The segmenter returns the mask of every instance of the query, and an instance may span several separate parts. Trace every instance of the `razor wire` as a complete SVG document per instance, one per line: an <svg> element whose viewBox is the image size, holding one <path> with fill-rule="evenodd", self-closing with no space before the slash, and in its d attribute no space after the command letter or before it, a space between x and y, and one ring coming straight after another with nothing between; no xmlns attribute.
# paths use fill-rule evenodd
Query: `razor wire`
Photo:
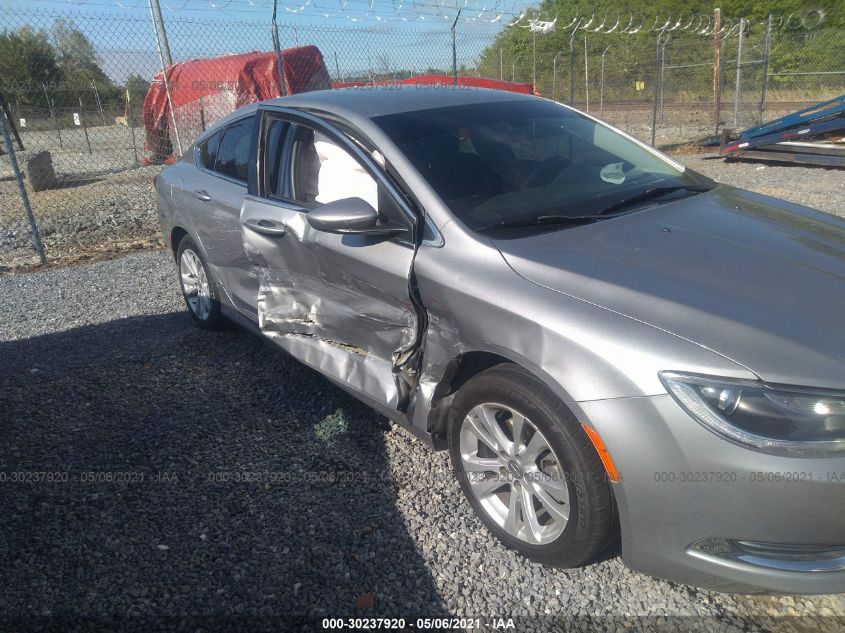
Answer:
<svg viewBox="0 0 845 633"><path fill-rule="evenodd" d="M541 24L553 28L558 22L567 24L564 30L577 24L579 29L596 33L614 33L629 34L654 33L661 30L690 32L705 36L714 35L716 28L711 14L681 13L663 16L640 13L615 14L563 15L559 12L543 16L541 11L532 7L529 0L276 0L280 12L288 15L321 18L344 18L354 22L367 21L384 22L399 21L404 22L441 20L488 24L503 24L535 29ZM172 14L194 11L255 13L273 10L274 0L162 0L162 7ZM773 28L777 30L812 30L823 26L827 14L821 9L812 9L777 16ZM36 4L61 5L79 8L114 7L130 11L147 8L147 0L34 0ZM726 35L735 32L740 18L724 19L719 31Z"/></svg>

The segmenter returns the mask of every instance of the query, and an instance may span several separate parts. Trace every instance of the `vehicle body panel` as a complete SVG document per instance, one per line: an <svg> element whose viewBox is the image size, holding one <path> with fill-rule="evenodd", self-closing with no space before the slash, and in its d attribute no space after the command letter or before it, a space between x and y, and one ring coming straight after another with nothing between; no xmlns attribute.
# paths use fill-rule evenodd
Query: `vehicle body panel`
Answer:
<svg viewBox="0 0 845 633"><path fill-rule="evenodd" d="M249 262L245 256L241 238L240 210L247 191L247 185L216 176L202 169L187 170L180 199L190 214L197 234L204 247L209 265L213 267L214 273L224 286L238 309L249 314L255 314L255 298L258 287L257 279ZM197 196L208 195L208 200L201 199Z"/></svg>
<svg viewBox="0 0 845 633"><path fill-rule="evenodd" d="M393 376L394 356L414 340L416 329L416 318L408 296L408 277L413 256L413 248L392 241L363 235L333 234L315 230L307 223L305 210L251 196L244 201L241 221L245 224L252 219L271 220L285 225L287 232L283 237L268 237L244 227L243 240L247 253L258 274L257 310L261 332L306 364L332 377L344 380L354 388L394 408L398 406L399 392Z"/></svg>
<svg viewBox="0 0 845 633"><path fill-rule="evenodd" d="M778 204L771 198L720 186L709 193L676 201L601 223L519 239L496 240L497 247L518 274L541 285L627 315L727 355L768 382L835 389L842 388L845 371L845 330L841 326L845 305L845 222L795 205Z"/></svg>
<svg viewBox="0 0 845 633"><path fill-rule="evenodd" d="M601 436L620 474L620 483L613 486L620 513L623 561L634 569L649 574L720 591L749 592L841 593L845 591L845 573L838 571L814 573L777 570L720 558L695 556L687 548L697 540L722 538L770 543L841 546L845 527L843 504L845 485L845 457L797 458L765 454L731 444L693 421L668 395L643 398L610 399L570 405L579 419L588 420Z"/></svg>
<svg viewBox="0 0 845 633"><path fill-rule="evenodd" d="M409 281L415 248L408 241L409 232L398 237L332 233L315 229L308 222L308 209L303 203L252 194L244 199L240 215L243 248L259 279L256 306L261 332L295 357L330 377L345 382L352 390L394 410L406 408L409 391L401 366L417 338L417 315L409 294ZM307 126L319 131L349 153L357 156L372 178L383 179L370 159L337 130L323 121L298 112L270 106L261 106L258 114L268 122L276 119ZM262 224L283 228L283 234L262 234ZM282 164L290 166L292 145L286 142ZM260 160L256 179L262 180ZM295 133L293 127L288 127L288 136ZM412 229L409 217L406 229Z"/></svg>
<svg viewBox="0 0 845 633"><path fill-rule="evenodd" d="M375 147L387 168L381 172L432 229L407 241L313 231L302 211L260 198L252 182L239 221L268 216L287 224L288 235L271 239L239 228L237 243L221 247L241 250L257 283L253 310L261 317L261 330L293 355L434 446L443 447L444 418L453 394L451 380L463 361L474 354L517 363L550 388L584 424L598 432L622 476L612 487L621 518L623 559L634 568L680 582L729 591L784 591L816 593L845 591L845 570L820 573L785 571L691 553L690 545L700 539L721 538L791 544L844 545L845 458L837 457L782 457L731 444L696 422L667 393L657 374L666 370L838 389L845 389L845 349L842 338L843 222L794 205L726 187L602 222L518 238L487 237L468 230L371 117L411 108L535 98L487 90L388 88L300 94L262 104L339 124L365 147ZM194 220L197 213L170 188L191 191L193 162L185 158L158 176L159 218L168 241L175 227L192 236L203 251L216 250L211 219ZM655 472L731 471L736 478L726 485L656 482ZM803 472L812 475L787 486L750 473ZM226 287L220 299L225 313L250 326ZM215 273L237 258L216 255Z"/></svg>

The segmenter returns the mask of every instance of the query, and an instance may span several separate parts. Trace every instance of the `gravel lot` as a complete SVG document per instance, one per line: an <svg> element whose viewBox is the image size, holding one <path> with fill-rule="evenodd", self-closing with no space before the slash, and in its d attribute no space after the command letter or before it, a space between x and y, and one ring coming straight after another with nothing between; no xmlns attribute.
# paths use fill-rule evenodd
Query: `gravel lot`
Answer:
<svg viewBox="0 0 845 633"><path fill-rule="evenodd" d="M728 162L713 155L683 155L675 156L691 168L723 183L783 199L845 217L845 172L841 169L829 169L818 167L804 167L745 161Z"/></svg>
<svg viewBox="0 0 845 633"><path fill-rule="evenodd" d="M450 474L446 453L432 453L406 433L254 335L238 330L208 334L193 328L179 296L173 266L165 252L153 252L77 267L0 277L0 421L7 436L0 449L0 563L0 617L5 629L21 629L83 617L99 619L76 625L89 630L104 618L157 619L161 628L220 628L227 616L226 628L270 628L327 616L432 616L513 617L520 630L609 627L672 630L840 630L845 624L845 597L757 597L709 593L629 572L613 550L604 561L576 570L553 570L528 562L499 546L474 517ZM67 482L14 482L12 474L31 471L67 474ZM336 481L321 480L322 472L340 475Z"/></svg>

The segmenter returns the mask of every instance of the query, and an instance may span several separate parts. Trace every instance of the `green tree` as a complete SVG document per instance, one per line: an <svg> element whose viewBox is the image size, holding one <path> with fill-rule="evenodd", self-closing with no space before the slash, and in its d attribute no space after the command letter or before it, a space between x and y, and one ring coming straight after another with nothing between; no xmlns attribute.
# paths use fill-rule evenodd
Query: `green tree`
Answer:
<svg viewBox="0 0 845 633"><path fill-rule="evenodd" d="M597 74L605 72L601 88L605 97L645 102L652 98L658 70L655 25L691 20L695 14L702 16L697 23L707 27L707 18L718 5L727 21L746 16L750 24L745 43L745 59L760 59L764 48L765 20L770 13L775 17L769 70L797 71L842 70L845 66L845 8L840 0L652 0L645 11L640 0L542 0L538 6L527 11L520 25L504 29L479 57L478 66L470 73L522 82L534 82L542 94L559 99L567 99L570 83L570 41L573 49L572 64L574 100L581 105L586 101L585 72L585 47L593 101L598 89ZM712 93L712 68L707 63L712 57L712 38L681 30L669 34L666 58L671 66L682 69L667 72L664 85L665 97L688 101L706 101ZM841 86L841 78L815 81L820 89L814 91L805 80L804 85L807 99L820 98ZM581 30L574 32L569 22L577 16L591 21L591 30L605 23L605 30L620 20L616 33L604 34ZM534 34L526 27L530 18L549 20L557 18L557 31ZM821 9L825 20L820 28L802 29L799 21L810 11ZM737 37L723 39L723 60L736 59ZM745 82L762 82L757 66L745 70ZM774 78L770 85L797 85L797 79ZM643 27L635 36L619 32L630 25ZM819 14L810 14L806 19L814 27ZM604 66L602 54L609 50ZM783 24L792 15L788 28Z"/></svg>
<svg viewBox="0 0 845 633"><path fill-rule="evenodd" d="M134 104L143 100L149 90L150 82L144 79L139 74L132 74L127 78L125 87L130 93L130 99Z"/></svg>
<svg viewBox="0 0 845 633"><path fill-rule="evenodd" d="M104 108L119 108L123 101L123 96L99 65L99 58L95 48L86 35L71 22L61 18L56 18L51 33L66 92L64 95L65 105L77 105L81 97L84 104L93 108L96 100L94 86Z"/></svg>
<svg viewBox="0 0 845 633"><path fill-rule="evenodd" d="M62 74L53 48L46 33L42 31L36 31L25 25L16 31L3 31L0 35L0 74L3 91L7 99L15 98L23 105L47 108L47 104L42 85L55 86L61 81Z"/></svg>

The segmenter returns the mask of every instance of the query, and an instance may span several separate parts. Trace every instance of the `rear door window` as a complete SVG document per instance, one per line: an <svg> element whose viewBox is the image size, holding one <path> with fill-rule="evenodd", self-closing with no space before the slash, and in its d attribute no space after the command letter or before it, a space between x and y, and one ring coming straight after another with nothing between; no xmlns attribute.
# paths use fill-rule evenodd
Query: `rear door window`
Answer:
<svg viewBox="0 0 845 633"><path fill-rule="evenodd" d="M213 171L222 132L218 132L199 145L199 159L201 166L211 171Z"/></svg>
<svg viewBox="0 0 845 633"><path fill-rule="evenodd" d="M254 117L249 117L230 125L223 133L217 152L214 171L224 176L246 183L248 179L248 172Z"/></svg>

